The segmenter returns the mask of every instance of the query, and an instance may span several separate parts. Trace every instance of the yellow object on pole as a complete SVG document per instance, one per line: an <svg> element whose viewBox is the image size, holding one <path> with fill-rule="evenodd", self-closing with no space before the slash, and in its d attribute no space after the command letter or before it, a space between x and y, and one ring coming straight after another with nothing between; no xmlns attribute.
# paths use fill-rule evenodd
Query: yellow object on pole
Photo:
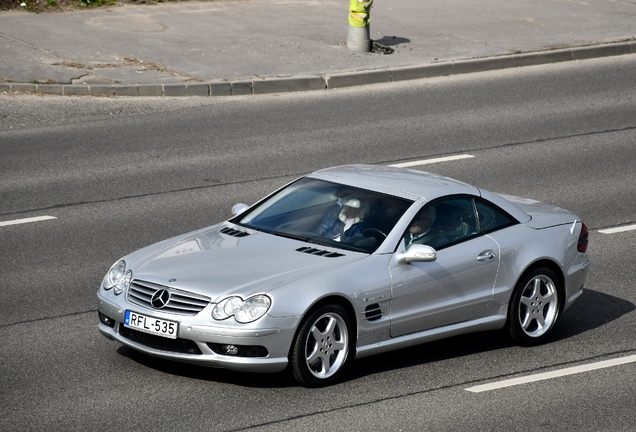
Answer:
<svg viewBox="0 0 636 432"><path fill-rule="evenodd" d="M373 0L350 0L349 25L355 27L368 27L370 20L370 11Z"/></svg>

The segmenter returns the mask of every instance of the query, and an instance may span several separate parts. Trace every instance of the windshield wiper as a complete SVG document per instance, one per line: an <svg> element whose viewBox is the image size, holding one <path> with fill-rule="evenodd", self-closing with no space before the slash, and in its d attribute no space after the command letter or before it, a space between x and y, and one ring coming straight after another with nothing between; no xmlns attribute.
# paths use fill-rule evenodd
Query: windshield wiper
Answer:
<svg viewBox="0 0 636 432"><path fill-rule="evenodd" d="M309 237L309 236L280 231L274 231L273 234L279 236L292 239L303 241L308 243L326 246L333 246L330 242L324 241L320 238Z"/></svg>
<svg viewBox="0 0 636 432"><path fill-rule="evenodd" d="M308 237L295 234L281 231L274 231L273 234L279 236L283 237L302 241L307 242L312 242L310 238Z"/></svg>
<svg viewBox="0 0 636 432"><path fill-rule="evenodd" d="M313 244L338 248L353 251L365 253L369 254L371 252L363 248L357 247L351 244L336 242L325 240L318 239L302 235L279 231L274 231L273 234L279 236L283 237L302 241Z"/></svg>

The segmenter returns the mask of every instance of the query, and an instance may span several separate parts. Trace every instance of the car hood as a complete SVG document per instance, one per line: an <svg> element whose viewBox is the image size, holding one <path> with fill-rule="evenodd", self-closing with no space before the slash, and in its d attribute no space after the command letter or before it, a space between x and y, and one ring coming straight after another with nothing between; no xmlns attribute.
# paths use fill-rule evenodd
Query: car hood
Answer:
<svg viewBox="0 0 636 432"><path fill-rule="evenodd" d="M524 224L530 227L536 229L547 228L553 226L567 224L580 220L576 215L565 209L549 204L535 200L508 195L499 195L515 205L530 216L531 220Z"/></svg>
<svg viewBox="0 0 636 432"><path fill-rule="evenodd" d="M237 295L245 298L258 293L263 293L289 282L329 268L340 266L365 257L366 254L310 244L297 240L285 238L262 232L249 230L229 224L224 224L183 236L178 237L170 243L163 242L140 251L145 256L132 264L133 278L173 288L202 294L210 297L213 303L229 295Z"/></svg>

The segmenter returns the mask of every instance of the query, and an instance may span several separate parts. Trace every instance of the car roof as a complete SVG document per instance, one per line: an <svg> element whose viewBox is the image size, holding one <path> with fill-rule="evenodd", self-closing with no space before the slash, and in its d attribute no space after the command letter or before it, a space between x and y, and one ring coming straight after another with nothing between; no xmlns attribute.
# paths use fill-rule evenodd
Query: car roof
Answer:
<svg viewBox="0 0 636 432"><path fill-rule="evenodd" d="M361 188L412 200L422 199L429 201L443 196L461 194L480 196L480 190L473 186L450 178L427 172L387 166L354 164L323 169L308 175L310 177Z"/></svg>

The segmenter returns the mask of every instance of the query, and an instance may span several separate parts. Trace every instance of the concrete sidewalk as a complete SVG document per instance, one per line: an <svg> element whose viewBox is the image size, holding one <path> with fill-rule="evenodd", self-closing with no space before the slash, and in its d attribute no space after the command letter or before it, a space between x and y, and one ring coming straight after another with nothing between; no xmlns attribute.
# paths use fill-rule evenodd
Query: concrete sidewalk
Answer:
<svg viewBox="0 0 636 432"><path fill-rule="evenodd" d="M467 0L375 0L371 15L371 38L378 43L395 49L391 55L351 52L346 48L348 0L255 0L237 1L187 2L101 8L71 12L34 14L21 11L0 11L0 93L11 91L68 95L183 96L235 95L324 89L589 58L601 56L636 53L636 1L483 0L478 2Z"/></svg>

